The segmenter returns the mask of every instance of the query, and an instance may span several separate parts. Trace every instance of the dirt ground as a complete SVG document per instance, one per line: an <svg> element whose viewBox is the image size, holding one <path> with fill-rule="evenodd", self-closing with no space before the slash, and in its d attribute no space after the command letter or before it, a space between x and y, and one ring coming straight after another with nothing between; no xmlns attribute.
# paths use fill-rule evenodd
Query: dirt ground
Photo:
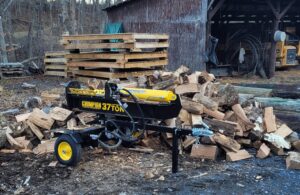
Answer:
<svg viewBox="0 0 300 195"><path fill-rule="evenodd" d="M211 161L202 161L198 159L191 159L187 153L180 156L179 173L171 174L171 152L167 147L157 144L152 154L147 154L130 151L125 147L112 152L102 151L98 149L85 148L82 160L77 167L66 167L58 164L55 168L48 165L56 159L52 154L38 156L31 154L6 154L0 153L0 194L213 194L298 194L300 190L299 180L300 178L299 171L285 170L285 157L273 156L263 160L252 158L247 160L231 163L221 159L215 162ZM23 79L1 80L0 85L4 87L0 100L0 112L12 108L19 108L27 97L40 95L40 91L53 89L57 91L63 92L63 84L68 80L53 78L36 77ZM26 90L21 87L23 82L37 85L37 90Z"/></svg>
<svg viewBox="0 0 300 195"><path fill-rule="evenodd" d="M274 156L264 160L260 160L255 158L234 163L226 162L222 160L216 162L191 159L186 155L180 156L180 171L176 174L171 174L171 157L170 150L158 149L152 154L143 154L128 151L126 148L122 148L113 153L105 153L95 154L92 150L86 149L84 152L83 158L79 165L75 167L65 167L61 165L54 167L48 167L49 163L56 159L51 154L43 156L39 156L19 154L0 154L0 167L1 171L0 180L0 194L7 194L112 194L217 194L298 194L300 190L299 179L299 171L289 170L285 170L285 163L283 157ZM153 178L147 178L148 172L153 173Z"/></svg>

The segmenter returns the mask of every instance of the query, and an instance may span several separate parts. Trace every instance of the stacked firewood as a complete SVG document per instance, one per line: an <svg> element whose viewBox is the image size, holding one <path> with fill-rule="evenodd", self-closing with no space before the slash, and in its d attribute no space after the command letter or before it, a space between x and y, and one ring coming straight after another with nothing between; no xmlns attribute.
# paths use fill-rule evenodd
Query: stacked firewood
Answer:
<svg viewBox="0 0 300 195"><path fill-rule="evenodd" d="M184 128L190 128L194 126L200 126L204 123L209 126L214 133L212 137L203 137L200 139L190 136L183 138L180 150L191 151L190 155L196 158L216 160L222 158L222 154L227 161L236 161L251 158L255 156L262 159L272 155L288 155L286 162L288 168L300 168L299 160L300 156L300 141L297 133L292 130L285 124L281 121L277 119L273 112L273 107L268 107L262 108L260 104L253 99L245 99L230 85L221 85L215 82L214 75L203 72L197 72L191 73L187 67L183 66L173 73L169 72L159 72L151 78L153 88L158 89L165 89L172 90L181 97L182 109L178 117L164 122L168 125ZM170 139L172 135L164 135L165 140ZM298 152L290 152L295 149Z"/></svg>
<svg viewBox="0 0 300 195"><path fill-rule="evenodd" d="M252 98L248 98L238 93L233 85L222 85L216 82L214 75L204 72L191 72L186 66L182 66L174 72L157 71L150 77L141 76L137 79L130 79L124 83L117 80L113 80L124 87L144 87L149 88L173 91L181 97L182 108L178 117L160 122L164 125L172 127L185 128L202 127L206 125L215 133L212 136L199 138L191 136L182 137L180 148L181 153L188 153L195 158L215 160L225 158L229 161L237 161L255 157L260 158L266 158L272 155L277 155L288 156L286 159L287 168L300 169L300 141L297 133L292 130L275 116L272 107L263 107ZM5 136L8 141L10 150L4 149L0 150L2 152L33 152L36 154L41 154L53 152L55 139L53 132L54 129L64 128L79 131L89 126L96 116L94 113L76 112L63 108L63 93L56 93L42 92L41 97L27 103L28 111L10 120L10 125L5 125ZM139 147L134 149L136 151L152 151L151 146L152 138L156 136L154 132L147 131L144 138L140 143L144 148ZM104 83L96 79L92 79L86 84L91 88L103 88ZM160 134L161 138L167 145L172 146L172 134ZM30 107L36 107L31 110ZM14 128L11 124L15 124Z"/></svg>

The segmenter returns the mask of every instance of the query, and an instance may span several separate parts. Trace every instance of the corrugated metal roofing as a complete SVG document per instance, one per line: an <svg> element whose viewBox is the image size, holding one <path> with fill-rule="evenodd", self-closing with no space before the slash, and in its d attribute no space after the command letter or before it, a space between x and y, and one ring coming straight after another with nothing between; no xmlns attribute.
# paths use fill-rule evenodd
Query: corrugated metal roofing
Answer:
<svg viewBox="0 0 300 195"><path fill-rule="evenodd" d="M129 2L133 1L135 0L122 0L124 1L119 1L115 3L109 5L103 8L103 10L105 10L120 6Z"/></svg>

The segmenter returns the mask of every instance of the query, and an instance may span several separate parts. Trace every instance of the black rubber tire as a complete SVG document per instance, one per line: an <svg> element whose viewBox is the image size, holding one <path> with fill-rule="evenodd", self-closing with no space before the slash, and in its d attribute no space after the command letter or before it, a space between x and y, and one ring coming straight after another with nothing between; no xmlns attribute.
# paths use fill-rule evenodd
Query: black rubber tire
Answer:
<svg viewBox="0 0 300 195"><path fill-rule="evenodd" d="M64 165L71 166L76 166L79 161L80 161L82 153L82 149L81 145L75 142L70 135L64 134L62 134L62 135L58 137L55 143L55 149L54 151L56 159L62 164ZM61 159L58 153L58 147L61 142L67 142L71 147L72 151L72 155L70 159L66 161L66 160Z"/></svg>

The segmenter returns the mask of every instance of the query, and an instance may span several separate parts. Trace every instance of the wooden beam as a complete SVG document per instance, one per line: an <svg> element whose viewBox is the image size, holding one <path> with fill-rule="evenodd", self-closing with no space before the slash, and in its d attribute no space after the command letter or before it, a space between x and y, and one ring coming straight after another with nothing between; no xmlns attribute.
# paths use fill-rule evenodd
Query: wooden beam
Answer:
<svg viewBox="0 0 300 195"><path fill-rule="evenodd" d="M213 17L221 7L223 5L225 1L226 0L219 0L215 7L211 10L209 11L208 16L208 17L210 21Z"/></svg>
<svg viewBox="0 0 300 195"><path fill-rule="evenodd" d="M280 14L279 17L280 15L280 20L282 18L291 7L295 2L297 0L293 0L289 2L289 3Z"/></svg>

